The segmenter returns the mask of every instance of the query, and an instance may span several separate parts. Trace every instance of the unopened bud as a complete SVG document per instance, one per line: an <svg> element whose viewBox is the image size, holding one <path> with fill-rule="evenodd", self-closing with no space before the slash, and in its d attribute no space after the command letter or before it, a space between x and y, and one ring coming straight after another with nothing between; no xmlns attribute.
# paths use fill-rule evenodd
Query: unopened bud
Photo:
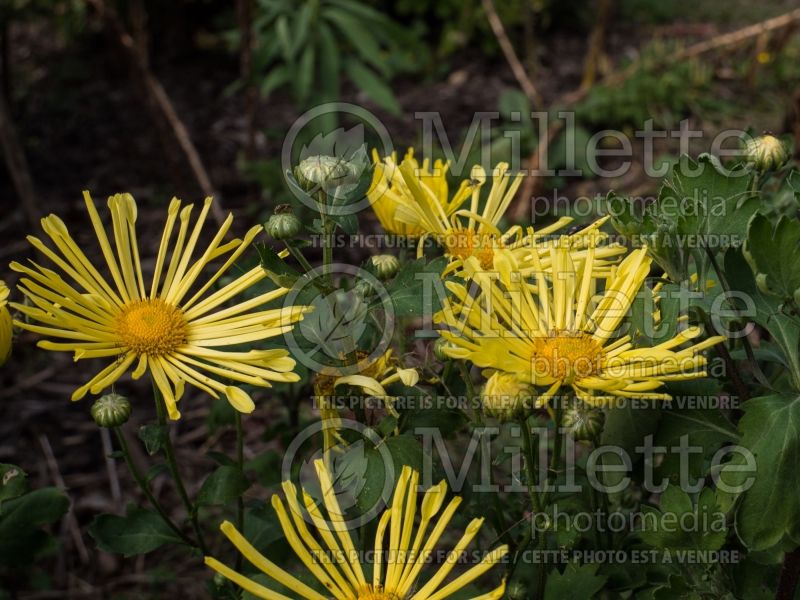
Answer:
<svg viewBox="0 0 800 600"><path fill-rule="evenodd" d="M778 138L770 134L766 134L756 138L748 140L745 145L745 156L748 163L753 165L759 172L765 172L775 170L784 165L789 159L789 151L785 143Z"/></svg>
<svg viewBox="0 0 800 600"><path fill-rule="evenodd" d="M605 416L603 412L599 409L586 404L578 400L576 403L566 409L563 416L562 426L570 431L574 436L576 440L583 441L590 441L595 440L602 430Z"/></svg>
<svg viewBox="0 0 800 600"><path fill-rule="evenodd" d="M293 213L290 205L279 205L274 212L265 225L265 229L270 236L277 240L285 240L293 238L300 232L302 225L299 219Z"/></svg>
<svg viewBox="0 0 800 600"><path fill-rule="evenodd" d="M384 280L390 279L396 275L399 269L399 261L394 255L375 255L377 256L372 256L370 260L375 272L379 279Z"/></svg>
<svg viewBox="0 0 800 600"><path fill-rule="evenodd" d="M127 422L131 414L131 405L128 399L118 394L111 393L103 396L94 402L90 410L91 415L96 424L102 427L109 428L118 427Z"/></svg>
<svg viewBox="0 0 800 600"><path fill-rule="evenodd" d="M529 385L519 380L512 373L496 372L489 377L484 387L481 399L484 411L488 415L494 417L501 421L513 420L529 403L531 396Z"/></svg>
<svg viewBox="0 0 800 600"><path fill-rule="evenodd" d="M307 158L300 162L294 170L295 177L302 188L311 193L321 190L325 191L332 190L351 181L353 174L353 170L349 162L341 158L330 156L322 155Z"/></svg>

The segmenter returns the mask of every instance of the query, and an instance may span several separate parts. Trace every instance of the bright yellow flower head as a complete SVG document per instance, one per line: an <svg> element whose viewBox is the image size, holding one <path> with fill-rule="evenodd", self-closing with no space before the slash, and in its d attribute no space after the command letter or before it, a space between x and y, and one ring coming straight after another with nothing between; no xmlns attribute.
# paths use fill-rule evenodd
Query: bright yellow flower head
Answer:
<svg viewBox="0 0 800 600"><path fill-rule="evenodd" d="M419 236L427 232L422 226L406 223L397 219L396 212L400 205L413 203L414 199L404 177L400 173L395 153L381 160L376 150L372 150L375 167L372 183L368 192L368 196L374 211L385 231L391 234L409 236ZM403 161L414 172L414 181L424 190L427 197L448 216L458 209L470 195L472 186L468 181L463 181L451 199L449 195L449 187L446 176L450 164L439 160L434 161L432 169L429 159L424 159L422 165L415 159L413 149L409 149Z"/></svg>
<svg viewBox="0 0 800 600"><path fill-rule="evenodd" d="M522 182L522 174L510 175L507 163L499 163L492 174L492 185L482 210L479 210L481 189L486 181L486 173L480 165L473 167L469 186L463 189L471 192L470 209L457 210L451 214L443 210L429 189L422 185L412 162L405 161L398 169L409 193L399 202L396 211L396 219L423 232L417 248L419 257L424 251L424 237L431 236L443 247L445 255L451 260L444 274L454 273L467 278L478 272L497 268L496 259L506 250L510 251L522 272L531 268L530 249L537 250L544 265L549 261L548 247L553 244L554 233L573 221L570 217L562 217L551 225L537 229L514 226L502 233L498 226ZM603 239L606 235L599 232L600 221L570 237L572 246L577 253L581 251L581 241L590 233ZM598 259L615 256L624 250L619 246L609 245L598 250Z"/></svg>
<svg viewBox="0 0 800 600"><path fill-rule="evenodd" d="M54 214L42 219L42 227L55 248L30 235L28 241L55 265L56 271L33 262L28 266L13 262L10 268L23 274L18 288L34 305L12 304L32 322L16 322L17 326L61 341L41 340L39 346L49 350L73 352L75 361L85 358L110 358L114 361L73 393L72 400L103 392L133 366L132 375L135 380L148 371L164 400L172 420L180 417L177 405L187 383L205 391L217 399L221 393L240 412L252 412L255 404L244 390L226 382L231 381L267 387L270 381L298 381L298 376L292 372L295 362L284 349L230 351L223 348L266 339L290 330L309 308L296 306L270 310L253 310L284 295L288 290L281 288L232 305L225 306L238 294L268 277L266 271L258 265L211 293L206 293L226 273L261 230L261 226L252 227L243 238L222 243L233 221L230 214L206 247L199 246L200 235L212 201L207 199L192 227L192 205L183 206L176 198L170 204L150 284L146 287L137 242L137 206L131 194L114 195L107 201L111 213L113 240L109 239L91 197L85 191L84 198L99 244L99 250L88 250L89 255L74 241L62 220ZM106 265L96 264L101 254ZM100 273L106 267L111 279ZM209 266L217 259L222 263L215 267Z"/></svg>
<svg viewBox="0 0 800 600"><path fill-rule="evenodd" d="M512 256L506 255L505 268L496 273L480 273L473 278L481 292L477 298L462 285L450 283L449 287L456 299L445 304L436 319L450 328L441 335L456 346L447 352L451 357L471 360L476 365L508 372L533 385L547 388L536 402L541 406L564 385L571 387L579 399L599 405L615 396L660 399L669 399L669 395L655 392L666 381L691 379L706 376L702 368L706 363L701 351L724 340L718 336L682 349L676 349L702 333L698 327L687 328L669 340L653 347L633 348L629 335L612 341L649 272L651 262L646 247L633 251L617 266L604 269L609 274L601 276L595 269L595 243L592 235L581 262L576 262L567 242L550 247L550 267L535 269L531 281L514 269ZM533 261L539 260L536 252L532 252ZM598 290L604 279L604 290Z"/></svg>
<svg viewBox="0 0 800 600"><path fill-rule="evenodd" d="M503 545L490 552L476 565L445 583L457 562L480 529L483 518L473 519L442 565L423 583L419 581L427 560L436 547L461 501L461 497L455 497L444 507L447 491L444 481L426 491L419 506L417 500L418 472L404 466L395 488L392 503L383 513L378 523L373 546L368 549L373 558L371 578L365 576L364 565L347 528L344 515L337 500L331 475L321 459L314 463L321 486L327 521L318 503L303 490L301 504L296 487L289 481L283 483L285 502L277 495L272 497L272 503L288 542L297 556L325 591L318 591L276 565L261 554L228 522L223 523L221 530L252 565L294 593L290 598L244 576L211 557L205 557L206 564L250 593L265 600L291 600L295 598L315 600L442 600L449 597L487 572L507 554L508 547ZM493 591L477 596L472 600L499 600L506 590L504 581Z"/></svg>
<svg viewBox="0 0 800 600"><path fill-rule="evenodd" d="M12 318L7 306L8 302L9 289L4 282L0 281L0 367L8 360L11 353L12 346L13 326Z"/></svg>

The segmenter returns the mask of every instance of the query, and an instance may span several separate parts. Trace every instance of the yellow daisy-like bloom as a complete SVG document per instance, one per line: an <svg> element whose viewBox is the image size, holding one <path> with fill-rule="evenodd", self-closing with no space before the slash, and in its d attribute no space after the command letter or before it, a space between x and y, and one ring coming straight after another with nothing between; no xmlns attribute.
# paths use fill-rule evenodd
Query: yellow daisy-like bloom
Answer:
<svg viewBox="0 0 800 600"><path fill-rule="evenodd" d="M298 376L292 372L295 362L284 349L229 351L221 348L265 339L287 332L309 308L294 306L270 310L252 310L284 295L289 290L280 288L223 308L233 297L268 277L267 272L258 265L208 295L209 289L225 274L261 230L261 226L252 227L242 238L222 243L233 221L230 214L206 247L198 250L198 241L212 202L207 199L192 227L192 205L182 206L176 198L170 203L150 285L145 286L136 234L137 206L131 194L113 195L108 202L112 222L113 242L109 239L91 197L85 191L84 198L111 280L107 280L72 237L63 221L54 214L42 219L42 227L56 249L30 235L27 240L61 271L56 271L31 261L30 266L12 262L11 268L23 275L18 288L34 305L11 304L32 322L14 322L20 327L61 341L41 340L39 346L48 350L74 352L74 359L109 357L115 360L72 394L72 401L103 392L131 368L134 380L149 372L167 407L171 419L181 416L176 406L187 383L205 391L217 399L221 393L240 412L251 412L255 405L247 392L226 382L230 381L269 387L271 381L298 381ZM202 280L201 276L216 258L224 261Z"/></svg>
<svg viewBox="0 0 800 600"><path fill-rule="evenodd" d="M550 248L551 266L546 270L538 268L532 282L515 271L511 254L506 254L506 267L495 273L482 273L473 278L481 292L476 299L465 286L453 283L448 284L456 299L446 303L436 319L450 328L441 335L456 346L447 350L451 357L470 360L479 366L512 373L522 381L547 388L536 402L540 407L564 386L570 386L578 398L591 404L602 404L616 396L669 400L669 394L655 392L664 382L704 377L706 360L699 352L724 340L720 335L678 350L685 343L702 334L698 327L689 327L657 346L634 348L628 334L612 341L649 272L651 262L646 247L633 251L604 278L604 290L597 293L602 278L593 270L595 242L590 242L585 258L580 264L574 261L566 242ZM533 260L538 261L537 252L531 252Z"/></svg>
<svg viewBox="0 0 800 600"><path fill-rule="evenodd" d="M316 376L314 382L314 391L323 424L323 440L324 450L327 451L339 442L345 444L338 433L341 428L341 419L338 408L334 404L337 386L348 385L361 390L364 394L381 400L388 412L394 416L399 416L394 406L394 398L386 391L386 387L399 381L408 386L415 386L419 380L419 373L414 368L404 368L392 355L392 350L388 350L385 354L370 364L366 357L360 357L363 367L355 374L341 376L332 369L325 370Z"/></svg>
<svg viewBox="0 0 800 600"><path fill-rule="evenodd" d="M12 347L13 327L12 318L7 306L8 302L9 289L2 280L0 283L0 366L4 365L10 356Z"/></svg>
<svg viewBox="0 0 800 600"><path fill-rule="evenodd" d="M321 593L284 570L258 552L229 522L222 523L221 530L249 562L272 579L292 590L294 598L316 600L444 600L482 576L507 554L508 547L503 545L490 552L476 565L445 583L457 562L481 528L483 518L473 519L444 562L425 583L419 584L421 572L461 502L461 497L453 497L444 509L447 487L444 481L426 491L419 507L417 500L418 472L404 466L395 489L391 505L383 513L376 529L371 579L365 576L364 567L345 523L345 517L336 498L331 475L322 460L316 460L315 467L320 483L327 520L315 500L303 490L301 506L296 486L287 481L282 484L286 503L277 495L272 496L272 504L288 542L297 556L326 591ZM249 579L211 557L205 557L206 564L250 593L265 600L293 600L287 596ZM473 600L499 600L506 590L504 581L493 591L473 597ZM420 523L414 525L418 513Z"/></svg>
<svg viewBox="0 0 800 600"><path fill-rule="evenodd" d="M422 226L400 221L395 217L398 206L415 202L413 196L398 166L396 154L380 159L377 151L373 150L373 158L375 165L372 183L368 192L368 197L374 211L385 231L392 234L416 237L427 232ZM413 149L409 149L403 161L413 172L414 181L425 191L426 196L448 216L458 209L471 194L472 184L468 181L463 181L453 197L449 197L449 186L446 177L450 162L435 161L431 170L430 159L424 159L422 165L415 159Z"/></svg>
<svg viewBox="0 0 800 600"><path fill-rule="evenodd" d="M553 245L554 234L572 221L571 217L562 217L551 225L537 229L514 226L503 232L497 227L514 197L522 181L522 174L509 175L507 163L499 163L493 173L492 185L483 208L479 213L480 191L486 180L486 173L480 165L473 167L470 183L471 201L469 209L459 210L450 215L442 210L429 191L419 184L412 164L405 162L398 168L410 192L411 200L406 199L397 206L396 218L424 231L417 248L418 257L424 253L424 237L431 236L443 246L450 263L443 275L453 273L467 278L478 272L495 268L495 260L499 251L507 250L513 253L519 269L524 272L533 268L534 264L529 257L532 249L539 252L541 265L547 266L549 259L547 248ZM598 230L604 221L600 221L570 236L571 246L577 253L581 251L582 241L592 235L602 240L608 236ZM620 245L609 245L596 249L597 269L606 264L602 260L619 254L625 250Z"/></svg>

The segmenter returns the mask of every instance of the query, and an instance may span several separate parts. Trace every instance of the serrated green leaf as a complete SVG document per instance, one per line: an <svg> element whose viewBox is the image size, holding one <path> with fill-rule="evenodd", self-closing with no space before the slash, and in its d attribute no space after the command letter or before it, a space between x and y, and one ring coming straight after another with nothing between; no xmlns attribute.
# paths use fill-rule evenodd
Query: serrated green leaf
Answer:
<svg viewBox="0 0 800 600"><path fill-rule="evenodd" d="M730 249L725 253L724 268L727 279L735 285L735 289L746 294L752 302L756 312L748 318L768 331L776 345L781 349L785 358L784 361L792 378L795 390L800 391L800 337L800 320L795 316L785 313L781 308L781 302L776 298L763 295L756 285L753 273L744 258L740 249Z"/></svg>
<svg viewBox="0 0 800 600"><path fill-rule="evenodd" d="M724 513L718 509L714 492L708 487L703 489L694 506L689 495L676 485L670 485L661 496L660 510L645 506L642 510L642 523L643 529L640 534L644 542L656 548L667 550L718 550L724 544L727 533Z"/></svg>
<svg viewBox="0 0 800 600"><path fill-rule="evenodd" d="M771 222L763 215L757 214L749 221L748 238L744 250L745 256L758 277L762 279L761 289L777 296L784 300L792 301L800 288L800 262L786 259L797 255L800 248L800 222L793 218L781 217L774 229Z"/></svg>
<svg viewBox="0 0 800 600"><path fill-rule="evenodd" d="M759 208L759 201L751 189L752 175L740 170L726 174L716 158L708 154L699 155L697 162L685 157L674 168L659 196L658 203L660 216L677 223L677 235L698 236L694 239L687 237L684 244L698 244L713 251L730 246L739 246L746 238L748 221ZM699 170L699 174L691 173Z"/></svg>
<svg viewBox="0 0 800 600"><path fill-rule="evenodd" d="M396 315L401 316L416 316L426 314L432 314L439 310L441 305L437 291L432 288L434 275L440 275L447 264L447 259L442 256L429 262L424 259L409 262L403 265L397 275L387 287ZM430 305L425 302L430 300ZM426 293L430 296L426 299ZM424 283L427 278L428 283Z"/></svg>
<svg viewBox="0 0 800 600"><path fill-rule="evenodd" d="M121 516L110 514L98 514L88 528L88 532L95 540L99 548L106 552L130 556L148 553L166 544L175 543L179 544L183 543L179 536L165 523L157 513L135 506L130 506L125 516Z"/></svg>
<svg viewBox="0 0 800 600"><path fill-rule="evenodd" d="M574 563L569 563L562 573L555 571L549 574L545 589L544 600L591 600L606 582L607 577L596 574L600 564L590 564L578 565Z"/></svg>
<svg viewBox="0 0 800 600"><path fill-rule="evenodd" d="M702 449L701 453L691 452L688 456L688 475L692 478L705 476L705 462L726 443L735 443L740 438L734 425L716 408L685 408L673 407L667 404L662 410L659 426L654 439L654 445L666 447L668 452L659 466L659 473L668 477L678 475L682 467L679 453L670 449L681 445L681 438L687 436L689 447Z"/></svg>
<svg viewBox="0 0 800 600"><path fill-rule="evenodd" d="M201 506L224 505L238 498L250 487L250 483L247 479L235 466L224 465L217 468L203 483L197 497L197 504Z"/></svg>
<svg viewBox="0 0 800 600"><path fill-rule="evenodd" d="M788 537L796 545L800 540L800 478L796 477L797 466L800 462L800 396L773 395L748 400L744 405L745 413L739 423L739 428L742 433L742 445L754 453L756 464L755 480L751 488L743 494L736 516L736 532L751 551L767 550Z"/></svg>

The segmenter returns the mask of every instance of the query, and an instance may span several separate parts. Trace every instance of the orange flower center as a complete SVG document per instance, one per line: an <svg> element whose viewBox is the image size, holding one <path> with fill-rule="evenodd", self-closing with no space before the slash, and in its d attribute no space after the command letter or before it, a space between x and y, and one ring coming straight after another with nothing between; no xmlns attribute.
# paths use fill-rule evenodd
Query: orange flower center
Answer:
<svg viewBox="0 0 800 600"><path fill-rule="evenodd" d="M502 243L493 236L486 234L478 234L468 229L458 229L446 233L445 246L448 254L455 257L465 260L474 255L479 261L482 268L487 270L493 267L494 247L502 247Z"/></svg>
<svg viewBox="0 0 800 600"><path fill-rule="evenodd" d="M594 375L599 371L603 353L602 346L588 334L581 332L561 330L555 330L545 337L538 337L533 340L533 371L536 376L547 376L557 380L564 380L568 382Z"/></svg>
<svg viewBox="0 0 800 600"><path fill-rule="evenodd" d="M187 342L188 324L182 312L177 308L159 299L136 300L127 305L117 317L116 322L116 333L123 344L131 350L139 354L146 354L154 356L169 354Z"/></svg>

